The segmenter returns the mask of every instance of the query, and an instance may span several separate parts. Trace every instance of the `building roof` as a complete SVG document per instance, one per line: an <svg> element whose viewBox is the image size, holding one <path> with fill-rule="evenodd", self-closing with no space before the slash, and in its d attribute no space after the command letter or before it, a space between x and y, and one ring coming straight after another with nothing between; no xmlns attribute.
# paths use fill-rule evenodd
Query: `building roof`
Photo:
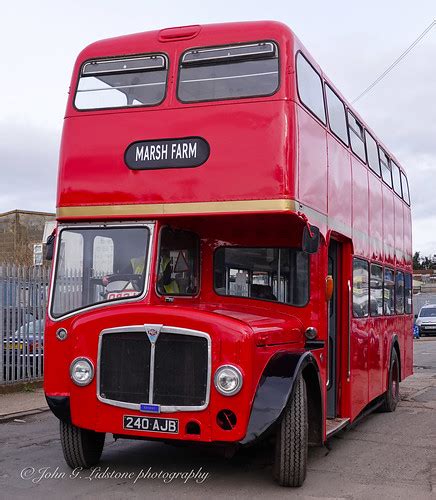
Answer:
<svg viewBox="0 0 436 500"><path fill-rule="evenodd" d="M1 217L13 214L20 214L33 215L50 216L55 217L55 213L49 212L32 211L26 210L15 209L10 211L0 213L0 217Z"/></svg>

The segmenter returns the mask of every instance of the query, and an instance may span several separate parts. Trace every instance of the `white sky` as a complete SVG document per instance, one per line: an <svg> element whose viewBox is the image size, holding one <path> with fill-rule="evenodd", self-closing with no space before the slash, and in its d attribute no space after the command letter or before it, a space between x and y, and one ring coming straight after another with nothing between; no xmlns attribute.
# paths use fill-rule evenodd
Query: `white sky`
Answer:
<svg viewBox="0 0 436 500"><path fill-rule="evenodd" d="M0 40L1 52L0 91L0 167L1 171L0 212L17 208L53 211L55 204L56 176L59 141L69 82L75 58L84 46L99 39L165 27L228 21L272 19L284 22L293 29L326 73L347 98L353 99L397 57L436 16L436 3L431 0L414 1L394 0L357 2L333 0L297 2L283 0L253 1L222 0L213 2L192 0L157 2L133 0L116 1L110 0L52 0L26 1L2 2ZM372 91L358 102L355 107L380 138L399 159L407 171L412 192L414 227L414 249L426 254L436 253L436 67L436 28Z"/></svg>

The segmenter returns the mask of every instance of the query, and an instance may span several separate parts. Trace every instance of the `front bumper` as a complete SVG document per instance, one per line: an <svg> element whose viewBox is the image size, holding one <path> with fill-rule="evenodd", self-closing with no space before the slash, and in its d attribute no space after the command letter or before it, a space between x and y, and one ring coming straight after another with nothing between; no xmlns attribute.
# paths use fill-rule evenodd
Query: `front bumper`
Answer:
<svg viewBox="0 0 436 500"><path fill-rule="evenodd" d="M104 433L109 433L119 436L146 439L193 441L209 443L214 442L222 442L235 443L241 441L245 436L249 415L246 409L249 405L236 404L236 400L230 401L226 405L213 402L203 411L153 413L141 412L130 409L117 407L102 403L93 396L92 404L90 394L86 394L86 398L77 396L76 394L59 396L46 394L48 405L57 418L63 421L70 422L78 427ZM179 423L179 430L177 434L128 429L124 428L123 421L125 415L142 417L176 419ZM225 430L218 425L218 415L224 408L233 412L238 417L233 429ZM191 430L195 428L195 434Z"/></svg>
<svg viewBox="0 0 436 500"><path fill-rule="evenodd" d="M419 329L421 334L436 334L436 324L430 324L432 325L425 324L421 324L419 327Z"/></svg>

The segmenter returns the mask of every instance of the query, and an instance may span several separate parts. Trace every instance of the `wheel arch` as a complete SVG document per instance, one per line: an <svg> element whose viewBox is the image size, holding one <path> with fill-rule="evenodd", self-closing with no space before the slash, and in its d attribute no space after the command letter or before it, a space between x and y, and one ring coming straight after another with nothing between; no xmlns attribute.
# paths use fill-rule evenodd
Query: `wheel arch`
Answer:
<svg viewBox="0 0 436 500"><path fill-rule="evenodd" d="M310 351L300 351L296 352L278 351L270 358L263 372L257 387L252 406L246 435L240 444L245 445L252 444L261 438L267 436L274 429L289 401L293 396L296 386L295 382L301 374L307 386L309 421L312 417L311 410L316 412L316 418L309 428L309 440L311 444L322 444L322 430L323 406L318 362Z"/></svg>
<svg viewBox="0 0 436 500"><path fill-rule="evenodd" d="M396 334L394 334L391 341L391 345L389 361L389 370L390 368L390 362L392 355L393 350L395 350L397 355L399 366L399 376L400 382L402 379L402 370L401 355L399 342L398 337Z"/></svg>
<svg viewBox="0 0 436 500"><path fill-rule="evenodd" d="M312 363L306 365L302 371L302 375L306 384L308 411L309 418L308 421L308 433L309 445L314 446L319 446L323 444L323 408L319 372Z"/></svg>

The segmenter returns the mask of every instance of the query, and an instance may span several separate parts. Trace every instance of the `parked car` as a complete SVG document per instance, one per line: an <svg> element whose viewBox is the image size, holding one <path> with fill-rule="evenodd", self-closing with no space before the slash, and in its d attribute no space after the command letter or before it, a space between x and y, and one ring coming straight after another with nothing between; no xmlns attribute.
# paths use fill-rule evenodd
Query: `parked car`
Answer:
<svg viewBox="0 0 436 500"><path fill-rule="evenodd" d="M422 336L433 334L436 334L436 304L429 304L422 307L419 313L415 318L416 318L415 324L419 327L419 335Z"/></svg>
<svg viewBox="0 0 436 500"><path fill-rule="evenodd" d="M18 370L25 371L28 367L30 372L28 375L42 375L43 359L44 320L36 319L29 315L26 322L10 336L3 341L3 356L5 375L8 367L10 372L10 378L15 378L12 374L13 366L18 374ZM40 366L40 373L37 371ZM39 364L39 358L42 358Z"/></svg>

